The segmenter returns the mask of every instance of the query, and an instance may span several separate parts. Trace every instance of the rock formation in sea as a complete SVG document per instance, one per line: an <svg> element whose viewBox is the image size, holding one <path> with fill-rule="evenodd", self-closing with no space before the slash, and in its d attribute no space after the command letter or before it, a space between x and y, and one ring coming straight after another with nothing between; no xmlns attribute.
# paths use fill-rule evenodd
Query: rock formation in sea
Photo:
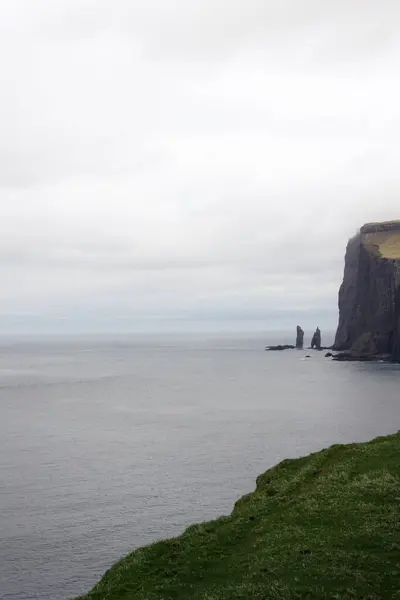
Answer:
<svg viewBox="0 0 400 600"><path fill-rule="evenodd" d="M285 345L281 345L267 346L265 349L268 351L281 351L289 349L294 349L295 347L294 345L290 345L284 344Z"/></svg>
<svg viewBox="0 0 400 600"><path fill-rule="evenodd" d="M296 344L295 346L290 344L283 344L268 346L266 348L267 351L280 351L290 349L301 349L303 348L304 338L304 332L300 326L297 326L296 335Z"/></svg>
<svg viewBox="0 0 400 600"><path fill-rule="evenodd" d="M318 326L316 329L316 330L313 335L311 343L311 349L315 349L320 350L322 349L321 344L321 332Z"/></svg>
<svg viewBox="0 0 400 600"><path fill-rule="evenodd" d="M302 349L304 344L304 333L303 329L299 326L297 326L296 341L296 348L298 349Z"/></svg>
<svg viewBox="0 0 400 600"><path fill-rule="evenodd" d="M400 361L400 221L365 224L356 236L349 240L345 257L344 279L339 292L339 322L333 350L346 351L348 360L366 359L381 356Z"/></svg>

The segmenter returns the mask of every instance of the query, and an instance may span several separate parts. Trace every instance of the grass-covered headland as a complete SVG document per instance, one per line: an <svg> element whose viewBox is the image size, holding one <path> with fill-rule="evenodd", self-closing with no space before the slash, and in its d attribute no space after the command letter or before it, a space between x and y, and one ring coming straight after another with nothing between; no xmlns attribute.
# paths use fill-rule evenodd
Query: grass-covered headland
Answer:
<svg viewBox="0 0 400 600"><path fill-rule="evenodd" d="M230 516L190 527L180 537L160 542L134 551L110 569L92 591L79 600L144 600L323 599L400 599L400 435L392 435L361 444L339 445L297 460L286 460L259 477L255 491L239 500Z"/></svg>

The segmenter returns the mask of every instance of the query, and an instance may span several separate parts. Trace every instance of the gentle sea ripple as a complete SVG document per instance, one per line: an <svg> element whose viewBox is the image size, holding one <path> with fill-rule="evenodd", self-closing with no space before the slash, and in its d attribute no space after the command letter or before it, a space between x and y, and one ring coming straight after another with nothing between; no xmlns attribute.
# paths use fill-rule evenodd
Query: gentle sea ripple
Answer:
<svg viewBox="0 0 400 600"><path fill-rule="evenodd" d="M302 360L304 353L295 351L264 353L262 339L174 340L159 342L58 342L16 343L0 347L0 530L0 597L4 600L65 600L89 589L112 563L133 548L180 532L190 523L229 513L236 499L254 488L256 476L285 457L298 456L339 442L358 441L400 430L400 367L383 364L336 363L324 358L324 353L314 353L310 360Z"/></svg>

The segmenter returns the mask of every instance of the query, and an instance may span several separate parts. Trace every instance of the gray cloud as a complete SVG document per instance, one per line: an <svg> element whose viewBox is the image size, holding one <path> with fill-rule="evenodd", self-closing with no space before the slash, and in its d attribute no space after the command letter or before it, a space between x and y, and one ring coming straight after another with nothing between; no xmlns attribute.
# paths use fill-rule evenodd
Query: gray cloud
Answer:
<svg viewBox="0 0 400 600"><path fill-rule="evenodd" d="M62 329L119 330L121 326L145 328L145 323L180 322L186 327L204 326L204 321L256 322L265 327L286 326L296 315L332 328L336 319L336 295L342 274L344 249L348 237L365 221L399 217L398 142L400 131L400 94L397 79L400 61L399 9L395 0L339 0L335 3L255 0L169 1L43 0L4 0L0 7L0 65L3 85L0 100L0 186L1 202L0 237L0 328Z"/></svg>

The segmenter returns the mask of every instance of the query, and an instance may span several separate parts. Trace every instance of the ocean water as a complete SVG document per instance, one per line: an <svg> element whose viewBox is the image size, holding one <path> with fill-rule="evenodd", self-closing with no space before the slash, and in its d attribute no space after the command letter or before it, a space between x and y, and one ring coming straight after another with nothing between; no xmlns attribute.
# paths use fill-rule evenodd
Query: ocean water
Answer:
<svg viewBox="0 0 400 600"><path fill-rule="evenodd" d="M3 343L0 349L0 597L4 600L66 600L88 590L117 559L134 548L181 532L188 524L229 513L237 499L254 488L256 476L285 457L296 457L338 442L361 441L400 430L400 366L368 363L336 363L315 352L310 359L303 359L305 352L293 351L265 353L266 338L241 336L221 339L191 338L131 340L59 340Z"/></svg>

